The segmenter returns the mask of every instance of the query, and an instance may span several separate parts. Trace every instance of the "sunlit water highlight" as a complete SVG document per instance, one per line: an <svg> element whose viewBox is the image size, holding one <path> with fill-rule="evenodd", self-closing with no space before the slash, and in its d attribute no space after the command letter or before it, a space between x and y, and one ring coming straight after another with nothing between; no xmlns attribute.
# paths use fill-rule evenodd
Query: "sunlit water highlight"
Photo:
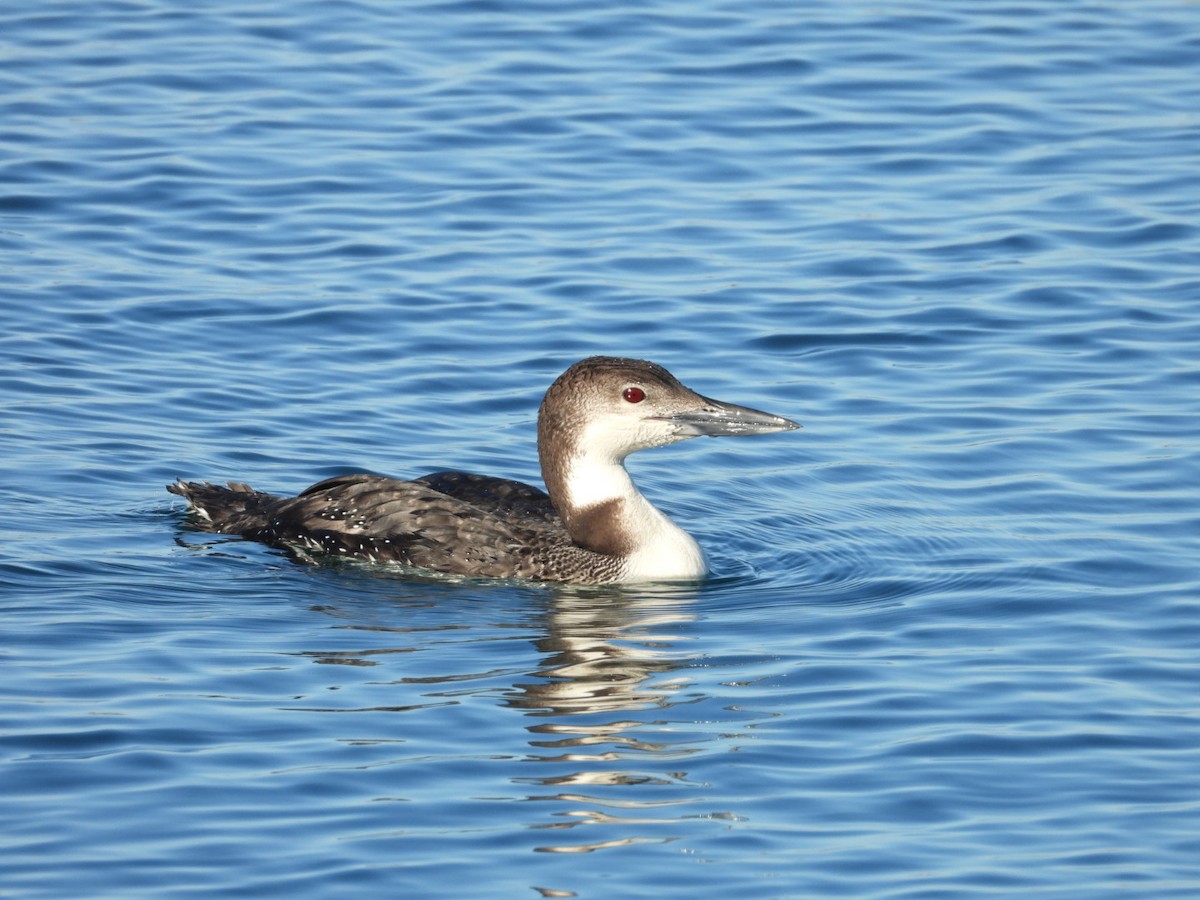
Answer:
<svg viewBox="0 0 1200 900"><path fill-rule="evenodd" d="M134 3L46 4L0 11L0 586L5 674L0 706L4 896L570 897L1194 897L1200 894L1200 486L1200 6L1194 3L668 3L597 9L566 3ZM262 546L192 532L162 485L174 478L239 479L280 493L361 468L409 477L448 466L537 481L532 421L543 389L571 361L598 352L654 358L701 392L799 419L804 431L738 441L697 441L631 459L638 483L707 548L715 573L703 585L591 590L409 578L362 566L303 567Z"/></svg>

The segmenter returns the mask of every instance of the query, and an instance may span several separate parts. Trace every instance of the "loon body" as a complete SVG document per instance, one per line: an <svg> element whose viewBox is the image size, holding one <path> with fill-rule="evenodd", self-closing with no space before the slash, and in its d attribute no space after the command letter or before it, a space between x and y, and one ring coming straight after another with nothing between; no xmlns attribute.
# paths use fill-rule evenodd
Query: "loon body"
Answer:
<svg viewBox="0 0 1200 900"><path fill-rule="evenodd" d="M342 475L319 482L294 497L276 497L232 481L228 487L180 480L166 489L186 499L204 531L240 535L303 555L322 554L391 563L459 575L589 584L700 579L708 570L699 545L637 490L623 464L628 453L697 437L771 433L799 428L793 421L749 408L708 399L688 389L658 364L632 359L593 356L571 366L548 389L538 414L538 450L546 492L517 481L453 471L438 472L410 481L365 474Z"/></svg>

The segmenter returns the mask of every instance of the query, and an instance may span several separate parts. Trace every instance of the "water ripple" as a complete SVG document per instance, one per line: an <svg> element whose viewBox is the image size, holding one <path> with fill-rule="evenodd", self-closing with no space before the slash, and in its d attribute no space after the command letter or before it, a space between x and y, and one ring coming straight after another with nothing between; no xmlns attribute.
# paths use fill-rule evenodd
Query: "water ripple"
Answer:
<svg viewBox="0 0 1200 900"><path fill-rule="evenodd" d="M0 339L0 563L8 676L1 706L8 891L15 896L110 895L216 894L433 896L452 866L456 893L483 896L698 895L864 897L1037 893L1188 898L1198 893L1195 694L1198 392L1196 84L1200 23L1192 3L854 6L708 3L596 9L574 4L302 2L285 10L219 1L184 9L132 1L1 12L0 225L5 323ZM545 384L575 358L599 352L657 358L700 391L799 419L804 431L741 442L694 441L629 460L638 484L706 547L715 575L701 585L587 589L458 583L361 566L302 567L264 546L189 532L161 486L179 474L291 491L352 468L412 476L448 465L537 480L534 417Z"/></svg>

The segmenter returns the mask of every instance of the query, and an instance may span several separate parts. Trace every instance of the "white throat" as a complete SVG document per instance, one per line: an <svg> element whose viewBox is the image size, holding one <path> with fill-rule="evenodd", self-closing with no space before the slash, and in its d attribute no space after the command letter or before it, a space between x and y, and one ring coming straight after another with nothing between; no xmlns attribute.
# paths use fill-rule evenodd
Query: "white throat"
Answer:
<svg viewBox="0 0 1200 900"><path fill-rule="evenodd" d="M633 551L625 557L622 581L695 580L707 575L708 568L702 550L693 538L674 523L638 491L621 460L586 454L574 458L568 463L565 482L568 503L575 509L587 509L615 501L621 512L621 526L632 538Z"/></svg>

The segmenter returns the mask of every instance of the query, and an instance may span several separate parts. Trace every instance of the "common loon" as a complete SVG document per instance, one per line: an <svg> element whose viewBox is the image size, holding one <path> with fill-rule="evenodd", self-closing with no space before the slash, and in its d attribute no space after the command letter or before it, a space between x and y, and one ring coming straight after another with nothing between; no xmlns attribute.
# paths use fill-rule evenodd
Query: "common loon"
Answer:
<svg viewBox="0 0 1200 900"><path fill-rule="evenodd" d="M295 497L282 498L254 490L244 483L230 482L228 487L180 480L166 489L186 499L204 531L238 535L290 550L310 561L309 552L404 565L448 574L588 584L701 579L709 571L699 544L638 492L623 464L627 454L700 436L764 434L800 428L796 422L763 412L706 398L685 387L662 366L643 360L596 356L574 363L549 387L539 409L537 430L539 457L547 492L517 481L455 471L436 472L409 482L370 474L341 475L316 483Z"/></svg>

